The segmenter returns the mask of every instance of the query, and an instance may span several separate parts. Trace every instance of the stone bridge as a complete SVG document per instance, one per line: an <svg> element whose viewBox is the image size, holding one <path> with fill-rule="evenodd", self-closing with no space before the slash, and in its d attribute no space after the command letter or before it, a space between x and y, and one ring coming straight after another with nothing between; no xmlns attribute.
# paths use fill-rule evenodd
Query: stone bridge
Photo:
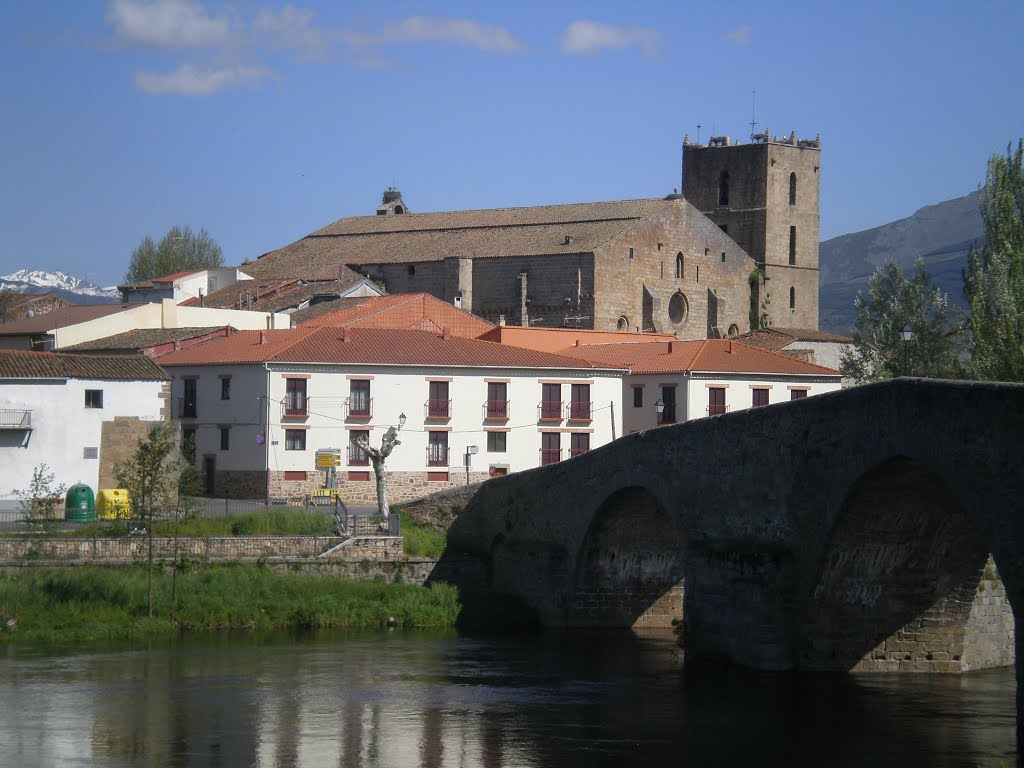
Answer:
<svg viewBox="0 0 1024 768"><path fill-rule="evenodd" d="M1014 662L1014 614L1024 612L1024 386L904 379L632 434L576 459L486 482L449 531L449 545L487 557L492 588L521 596L549 626L573 627L665 625L682 620L686 661L718 660L769 670L963 671ZM1023 744L1021 726L1022 663L1018 660L1018 744Z"/></svg>

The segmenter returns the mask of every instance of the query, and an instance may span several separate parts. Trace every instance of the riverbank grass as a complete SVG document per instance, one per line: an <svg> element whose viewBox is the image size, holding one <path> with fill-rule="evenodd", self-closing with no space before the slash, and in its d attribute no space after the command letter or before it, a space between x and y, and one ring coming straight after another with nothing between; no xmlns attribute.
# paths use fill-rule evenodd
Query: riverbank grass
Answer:
<svg viewBox="0 0 1024 768"><path fill-rule="evenodd" d="M147 575L144 567L113 568L94 566L10 569L0 576L0 607L5 617L13 617L17 592L17 630L1 636L8 640L60 643L110 639L132 639L180 631L200 631L238 629L325 628L369 628L387 626L392 618L395 626L406 628L456 628L461 606L456 588L441 584L428 587L378 581L351 581L316 574L282 573L255 564L193 567L177 573L175 621L171 621L171 574L161 571L154 574L154 617L147 616Z"/></svg>

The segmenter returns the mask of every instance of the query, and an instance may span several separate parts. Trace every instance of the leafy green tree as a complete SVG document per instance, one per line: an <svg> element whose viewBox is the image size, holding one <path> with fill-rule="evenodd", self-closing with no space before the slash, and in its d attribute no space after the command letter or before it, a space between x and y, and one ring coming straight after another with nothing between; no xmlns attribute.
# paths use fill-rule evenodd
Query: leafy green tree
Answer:
<svg viewBox="0 0 1024 768"><path fill-rule="evenodd" d="M161 518L176 515L180 483L186 465L181 459L176 440L176 430L167 422L156 422L151 426L146 439L139 439L136 451L127 461L114 467L114 473L120 487L127 489L132 509L132 517L144 525L148 547L148 606L149 616L153 615L152 579L154 564L154 524Z"/></svg>
<svg viewBox="0 0 1024 768"><path fill-rule="evenodd" d="M195 234L190 227L173 226L157 244L148 234L132 252L128 269L123 280L127 284L136 284L179 272L217 267L223 264L222 249L204 228Z"/></svg>
<svg viewBox="0 0 1024 768"><path fill-rule="evenodd" d="M1019 140L1015 153L1009 145L1006 155L994 155L988 160L986 182L980 203L985 230L985 241L980 250L972 247L968 257L968 268L964 273L964 293L971 310L971 372L975 378L986 380L1024 381L1024 140Z"/></svg>
<svg viewBox="0 0 1024 768"><path fill-rule="evenodd" d="M859 383L903 376L920 376L936 378L958 378L963 376L964 369L961 359L965 346L963 314L958 308L949 304L948 296L936 286L925 268L923 259L919 258L914 262L913 275L909 280L898 265L890 262L879 268L869 279L867 293L860 292L855 301L857 312L853 346L842 355L841 371ZM905 342L900 333L908 326L912 329L913 339Z"/></svg>

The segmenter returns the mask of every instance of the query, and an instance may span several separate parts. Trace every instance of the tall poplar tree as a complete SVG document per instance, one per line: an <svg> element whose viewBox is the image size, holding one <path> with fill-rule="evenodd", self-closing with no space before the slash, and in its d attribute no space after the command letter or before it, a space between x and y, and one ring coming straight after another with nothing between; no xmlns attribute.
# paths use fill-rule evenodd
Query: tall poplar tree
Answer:
<svg viewBox="0 0 1024 768"><path fill-rule="evenodd" d="M1019 140L1015 152L1010 144L1005 155L995 154L988 161L986 181L981 200L981 210L985 231L985 241L980 249L972 247L968 257L968 267L964 274L964 293L971 309L971 372L975 378L985 380L1024 381L1024 140Z"/></svg>
<svg viewBox="0 0 1024 768"><path fill-rule="evenodd" d="M173 226L157 244L148 234L132 252L128 269L124 278L125 284L136 284L184 271L200 270L223 265L222 249L204 228L195 234L189 227Z"/></svg>

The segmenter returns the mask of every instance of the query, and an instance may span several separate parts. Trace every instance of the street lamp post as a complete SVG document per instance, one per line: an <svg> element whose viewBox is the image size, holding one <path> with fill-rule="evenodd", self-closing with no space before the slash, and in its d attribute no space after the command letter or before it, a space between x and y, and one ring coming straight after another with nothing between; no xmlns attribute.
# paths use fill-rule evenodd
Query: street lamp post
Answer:
<svg viewBox="0 0 1024 768"><path fill-rule="evenodd" d="M479 447L475 445L466 446L465 459L466 481L467 486L469 483L469 479L471 463L471 457L479 453Z"/></svg>
<svg viewBox="0 0 1024 768"><path fill-rule="evenodd" d="M903 374L904 376L908 375L908 343L914 339L914 333L912 327L908 324L903 327L900 333L901 338L904 344L904 363Z"/></svg>

